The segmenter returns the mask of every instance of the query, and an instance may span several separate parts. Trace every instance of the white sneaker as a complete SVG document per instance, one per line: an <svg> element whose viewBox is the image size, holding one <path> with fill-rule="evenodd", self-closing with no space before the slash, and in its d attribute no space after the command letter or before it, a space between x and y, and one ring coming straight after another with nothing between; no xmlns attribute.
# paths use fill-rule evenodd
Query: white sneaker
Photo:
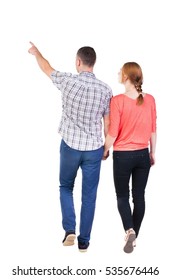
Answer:
<svg viewBox="0 0 171 280"><path fill-rule="evenodd" d="M136 245L135 241L136 239L136 235L134 230L133 229L129 229L127 232L127 234L125 238L126 243L123 249L125 253L131 253L134 249L134 248Z"/></svg>

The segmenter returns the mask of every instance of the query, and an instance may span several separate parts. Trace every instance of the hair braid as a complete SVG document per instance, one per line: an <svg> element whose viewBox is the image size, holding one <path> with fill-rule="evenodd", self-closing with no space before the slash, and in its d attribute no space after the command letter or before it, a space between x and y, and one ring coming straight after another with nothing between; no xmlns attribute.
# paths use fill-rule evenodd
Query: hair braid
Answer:
<svg viewBox="0 0 171 280"><path fill-rule="evenodd" d="M134 82L134 85L136 89L139 94L139 96L137 98L137 105L141 105L144 101L142 93L142 83L140 82Z"/></svg>
<svg viewBox="0 0 171 280"><path fill-rule="evenodd" d="M125 74L133 85L135 86L135 88L139 94L138 98L137 99L137 105L141 105L144 101L143 95L142 93L142 89L141 87L143 83L143 77L142 70L140 66L140 65L135 62L128 62L124 64L122 68L122 74Z"/></svg>

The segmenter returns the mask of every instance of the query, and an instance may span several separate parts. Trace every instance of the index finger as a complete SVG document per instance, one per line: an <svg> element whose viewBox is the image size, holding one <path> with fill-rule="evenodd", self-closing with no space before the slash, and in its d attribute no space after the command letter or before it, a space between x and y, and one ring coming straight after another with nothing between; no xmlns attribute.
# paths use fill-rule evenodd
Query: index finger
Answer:
<svg viewBox="0 0 171 280"><path fill-rule="evenodd" d="M31 42L30 40L30 44L33 46L36 46Z"/></svg>

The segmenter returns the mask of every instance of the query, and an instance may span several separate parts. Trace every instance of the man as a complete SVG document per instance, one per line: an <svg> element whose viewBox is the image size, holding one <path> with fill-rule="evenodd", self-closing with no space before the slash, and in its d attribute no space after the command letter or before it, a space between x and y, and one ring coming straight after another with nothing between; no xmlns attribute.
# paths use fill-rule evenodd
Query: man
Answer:
<svg viewBox="0 0 171 280"><path fill-rule="evenodd" d="M91 231L94 217L97 189L99 181L101 162L103 155L102 121L103 119L104 136L107 135L109 123L109 105L112 94L111 88L106 84L96 78L93 72L93 68L96 61L96 54L93 48L89 47L83 47L78 50L76 57L76 69L78 74L65 73L57 71L51 67L49 63L42 55L32 42L28 53L34 55L41 70L51 79L54 84L62 93L62 115L59 127L59 132L62 138L61 142L60 151L60 197L62 216L62 224L65 231L65 236L63 242L64 246L73 245L76 237L75 229L76 227L76 219L73 198L73 192L74 184L78 169L81 168L82 172L82 200L80 220L80 232L78 236L78 247L80 251L86 251L89 245Z"/></svg>

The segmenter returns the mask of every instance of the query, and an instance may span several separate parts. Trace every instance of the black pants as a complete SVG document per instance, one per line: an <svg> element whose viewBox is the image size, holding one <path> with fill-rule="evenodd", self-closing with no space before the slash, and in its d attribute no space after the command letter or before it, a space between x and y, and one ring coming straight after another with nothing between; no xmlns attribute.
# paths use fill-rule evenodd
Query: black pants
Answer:
<svg viewBox="0 0 171 280"><path fill-rule="evenodd" d="M114 181L117 198L117 203L119 212L121 216L122 221L125 231L129 229L129 228L133 228L136 232L136 236L138 236L139 230L144 216L145 210L145 189L147 182L151 164L150 163L149 153L148 149L141 149L143 150L127 151L113 151L113 169ZM132 189L131 187L132 194L133 204L133 208L131 211L130 201L129 203L130 193L130 180L132 183Z"/></svg>

